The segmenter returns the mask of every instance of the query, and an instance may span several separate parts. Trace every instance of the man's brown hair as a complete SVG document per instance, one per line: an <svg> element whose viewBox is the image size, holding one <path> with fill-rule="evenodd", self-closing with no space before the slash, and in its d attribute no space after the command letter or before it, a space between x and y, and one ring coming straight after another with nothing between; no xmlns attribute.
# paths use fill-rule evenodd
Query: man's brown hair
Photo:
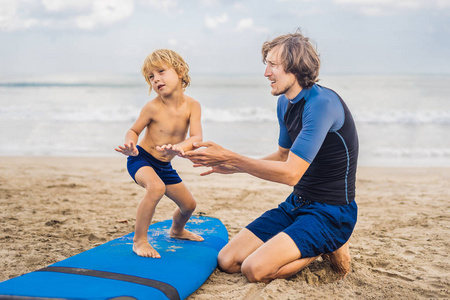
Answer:
<svg viewBox="0 0 450 300"><path fill-rule="evenodd" d="M303 88L310 88L319 80L318 78L320 66L320 61L318 53L307 37L303 36L299 30L297 32L280 36L270 41L265 42L262 47L263 62L266 63L266 58L269 51L276 47L280 47L281 53L281 63L286 73L291 73L295 75L299 84Z"/></svg>

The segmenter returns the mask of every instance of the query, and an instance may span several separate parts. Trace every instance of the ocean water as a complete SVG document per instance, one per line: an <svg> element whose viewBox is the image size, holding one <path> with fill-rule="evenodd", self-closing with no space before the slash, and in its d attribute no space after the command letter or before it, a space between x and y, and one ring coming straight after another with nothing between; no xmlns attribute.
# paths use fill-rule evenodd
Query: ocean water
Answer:
<svg viewBox="0 0 450 300"><path fill-rule="evenodd" d="M0 156L121 156L113 149L123 142L125 133L137 117L143 105L154 97L154 93L148 95L148 88L140 76L116 76L110 77L82 77L0 78ZM323 75L319 83L336 91L346 102L355 118L360 140L360 166L450 166L450 75L380 76L357 75L351 76ZM269 82L261 75L232 76L228 75L192 75L192 84L186 90L186 94L199 100L202 105L202 121L205 140L211 140L242 154L258 158L277 150L278 127L276 116L276 98L270 94Z"/></svg>

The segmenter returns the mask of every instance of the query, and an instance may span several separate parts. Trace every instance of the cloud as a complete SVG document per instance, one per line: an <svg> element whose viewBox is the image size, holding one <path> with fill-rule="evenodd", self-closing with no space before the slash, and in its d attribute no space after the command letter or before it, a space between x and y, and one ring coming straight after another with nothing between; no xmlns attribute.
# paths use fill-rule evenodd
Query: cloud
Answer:
<svg viewBox="0 0 450 300"><path fill-rule="evenodd" d="M172 39L170 39L166 42L171 46L176 46L178 43L176 39L170 38Z"/></svg>
<svg viewBox="0 0 450 300"><path fill-rule="evenodd" d="M239 3L234 3L232 6L233 10L240 12L248 12L248 9L244 3L237 2Z"/></svg>
<svg viewBox="0 0 450 300"><path fill-rule="evenodd" d="M390 0L333 0L335 4L339 5L346 6L359 12L360 14L368 16L378 16L398 14L410 11L417 11L421 9L435 9L450 8L449 0L398 0L394 1Z"/></svg>
<svg viewBox="0 0 450 300"><path fill-rule="evenodd" d="M437 0L437 7L440 9L450 8L450 1L446 0Z"/></svg>
<svg viewBox="0 0 450 300"><path fill-rule="evenodd" d="M172 14L177 13L177 9L178 5L177 0L140 0L139 2L144 5L148 6L157 11L161 13L168 14Z"/></svg>
<svg viewBox="0 0 450 300"><path fill-rule="evenodd" d="M29 0L4 0L0 2L0 30L5 31L11 31L22 30L37 27L52 29L67 28L77 28L87 30L91 30L95 28L112 24L131 16L134 10L134 5L133 0Z"/></svg>
<svg viewBox="0 0 450 300"><path fill-rule="evenodd" d="M241 31L245 30L250 29L254 26L254 23L252 18L244 18L246 19L241 19L238 24L236 28L237 31Z"/></svg>
<svg viewBox="0 0 450 300"><path fill-rule="evenodd" d="M201 6L209 7L213 7L218 5L220 4L220 0L200 0L199 2Z"/></svg>
<svg viewBox="0 0 450 300"><path fill-rule="evenodd" d="M254 22L252 18L242 18L238 23L236 27L236 31L240 32L245 31L253 31L259 33L264 33L268 32L268 28L258 27L254 24Z"/></svg>
<svg viewBox="0 0 450 300"><path fill-rule="evenodd" d="M127 18L132 15L134 8L134 4L132 0L95 0L92 4L92 10L90 14L78 16L75 20L77 26L82 29L90 30L96 28L97 26L108 25L119 21L123 19Z"/></svg>
<svg viewBox="0 0 450 300"><path fill-rule="evenodd" d="M82 11L87 9L85 8L89 8L90 4L93 1L85 0L72 1L56 0L41 0L42 4L48 12L55 12L78 11Z"/></svg>
<svg viewBox="0 0 450 300"><path fill-rule="evenodd" d="M0 1L0 30L5 31L12 31L18 28L29 28L35 26L36 23L38 23L38 20L33 18L29 18L21 20L18 16L21 10L21 6L25 6L27 1L19 0L15 1L13 0L5 1Z"/></svg>
<svg viewBox="0 0 450 300"><path fill-rule="evenodd" d="M215 17L206 16L205 21L206 26L211 29L215 29L217 28L219 24L221 24L225 23L228 19L228 15L225 13L223 13L223 14L219 16L214 18Z"/></svg>
<svg viewBox="0 0 450 300"><path fill-rule="evenodd" d="M298 10L295 13L296 15L300 17L311 16L316 16L323 15L326 13L323 9L323 8L316 6L311 6L313 7L308 7L304 9Z"/></svg>

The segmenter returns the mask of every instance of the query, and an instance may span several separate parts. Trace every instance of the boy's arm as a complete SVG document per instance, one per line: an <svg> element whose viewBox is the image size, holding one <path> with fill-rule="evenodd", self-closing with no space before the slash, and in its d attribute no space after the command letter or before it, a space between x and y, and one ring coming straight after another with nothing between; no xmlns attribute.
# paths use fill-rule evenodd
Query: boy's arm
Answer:
<svg viewBox="0 0 450 300"><path fill-rule="evenodd" d="M182 149L183 152L193 150L194 148L192 144L198 142L202 142L203 137L202 137L201 114L201 107L199 102L195 100L192 100L191 105L191 111L189 123L189 138L180 143L175 146Z"/></svg>
<svg viewBox="0 0 450 300"><path fill-rule="evenodd" d="M115 150L127 156L136 156L140 153L136 147L138 140L138 135L134 130L130 129L129 129L126 134L125 138L125 142L123 146L118 146Z"/></svg>
<svg viewBox="0 0 450 300"><path fill-rule="evenodd" d="M147 104L142 109L138 118L132 126L126 133L124 146L120 146L114 150L128 156L136 156L140 153L136 147L138 140L140 134L144 129L151 121L152 110L151 109L151 105Z"/></svg>

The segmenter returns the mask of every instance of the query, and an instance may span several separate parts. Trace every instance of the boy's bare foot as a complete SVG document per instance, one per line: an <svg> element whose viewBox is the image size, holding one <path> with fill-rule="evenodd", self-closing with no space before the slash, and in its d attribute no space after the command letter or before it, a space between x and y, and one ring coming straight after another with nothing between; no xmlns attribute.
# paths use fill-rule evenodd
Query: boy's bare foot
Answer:
<svg viewBox="0 0 450 300"><path fill-rule="evenodd" d="M133 251L138 255L144 257L156 258L160 258L161 257L159 253L151 246L147 240L144 240L140 241L134 241L133 246Z"/></svg>
<svg viewBox="0 0 450 300"><path fill-rule="evenodd" d="M181 239L194 241L198 241L200 242L204 240L203 237L200 236L189 231L185 229L179 234L174 233L172 229L171 228L169 235L170 233L170 237L178 239Z"/></svg>
<svg viewBox="0 0 450 300"><path fill-rule="evenodd" d="M341 275L342 275L341 279L344 279L351 270L350 268L350 264L351 258L349 248L349 242L347 241L342 247L337 250L333 252L328 254L324 254L323 257L330 260L331 266L335 272L336 272Z"/></svg>

